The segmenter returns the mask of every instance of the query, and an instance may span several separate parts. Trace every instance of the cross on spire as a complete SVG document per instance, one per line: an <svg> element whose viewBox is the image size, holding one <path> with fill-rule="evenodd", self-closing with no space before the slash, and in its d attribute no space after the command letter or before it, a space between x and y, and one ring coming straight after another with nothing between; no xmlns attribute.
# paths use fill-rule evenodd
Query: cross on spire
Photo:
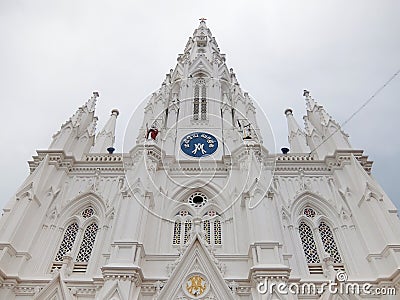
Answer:
<svg viewBox="0 0 400 300"><path fill-rule="evenodd" d="M207 19L203 17L199 19L201 22L205 22Z"/></svg>

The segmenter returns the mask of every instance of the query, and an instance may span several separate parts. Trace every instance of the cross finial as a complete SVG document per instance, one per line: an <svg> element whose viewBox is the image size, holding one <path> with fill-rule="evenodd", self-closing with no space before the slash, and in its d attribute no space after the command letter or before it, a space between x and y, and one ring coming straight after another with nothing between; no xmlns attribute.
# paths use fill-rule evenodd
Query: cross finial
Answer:
<svg viewBox="0 0 400 300"><path fill-rule="evenodd" d="M199 19L202 23L203 22L207 20L207 19L203 17Z"/></svg>

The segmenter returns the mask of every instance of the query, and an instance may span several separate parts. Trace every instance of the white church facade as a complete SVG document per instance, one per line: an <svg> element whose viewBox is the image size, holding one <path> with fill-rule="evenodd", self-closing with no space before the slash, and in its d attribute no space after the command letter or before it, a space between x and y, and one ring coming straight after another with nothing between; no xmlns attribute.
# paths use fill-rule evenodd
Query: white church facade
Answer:
<svg viewBox="0 0 400 300"><path fill-rule="evenodd" d="M163 300L216 299L400 299L400 223L395 206L371 175L372 164L361 150L353 149L338 123L313 99L308 91L303 91L306 104L305 129L298 125L290 108L286 110L290 149L282 149L284 153L276 153L264 146L254 103L247 93L243 92L232 69L226 67L225 58L205 22L201 21L178 60L176 67L168 73L160 89L152 94L143 112L143 121L134 146L121 152L114 151L115 127L119 111L113 110L104 128L96 133L95 105L100 94L96 93L55 133L48 150L39 150L29 163L30 174L4 208L0 223L0 299L15 300L31 299L42 300L114 300L159 299ZM368 285L368 290L331 292L327 287L328 283L358 286ZM306 285L315 287L315 291L308 292L294 289Z"/></svg>

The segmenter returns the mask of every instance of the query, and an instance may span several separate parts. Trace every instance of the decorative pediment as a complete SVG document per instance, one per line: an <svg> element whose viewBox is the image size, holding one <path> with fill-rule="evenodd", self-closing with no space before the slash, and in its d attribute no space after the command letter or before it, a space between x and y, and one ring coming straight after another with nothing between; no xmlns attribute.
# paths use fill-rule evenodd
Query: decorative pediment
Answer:
<svg viewBox="0 0 400 300"><path fill-rule="evenodd" d="M198 236L196 235L180 258L169 279L156 299L201 299L234 299L231 291L224 281L221 272L217 266L215 257L212 256L209 251Z"/></svg>
<svg viewBox="0 0 400 300"><path fill-rule="evenodd" d="M213 71L212 66L205 56L198 56L192 63L189 70L190 73L195 73L200 70L203 72L210 74L212 74Z"/></svg>
<svg viewBox="0 0 400 300"><path fill-rule="evenodd" d="M119 285L117 281L115 281L113 285L108 289L108 291L103 297L104 300L125 300L124 296L123 298L123 293L121 293Z"/></svg>
<svg viewBox="0 0 400 300"><path fill-rule="evenodd" d="M62 277L61 273L58 273L40 292L35 295L33 299L36 300L73 300L76 298L71 295L71 294Z"/></svg>

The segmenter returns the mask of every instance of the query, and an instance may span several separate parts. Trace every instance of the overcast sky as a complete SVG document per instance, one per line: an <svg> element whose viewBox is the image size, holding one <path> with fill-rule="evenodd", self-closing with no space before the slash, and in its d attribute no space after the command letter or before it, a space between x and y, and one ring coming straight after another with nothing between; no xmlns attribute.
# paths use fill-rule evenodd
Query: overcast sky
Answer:
<svg viewBox="0 0 400 300"><path fill-rule="evenodd" d="M100 130L109 117L111 109L116 108L120 110L117 126L116 152L121 151L125 128L132 113L142 100L161 85L166 73L175 66L178 53L182 53L188 38L198 25L200 16L207 18L207 24L216 38L222 53L226 53L228 68L233 68L243 89L259 102L271 123L275 135L277 149L287 145L287 128L284 109L291 106L298 121L303 126L302 116L305 112L305 105L302 95L303 89L311 90L311 95L341 124L400 68L400 1L187 1L70 1L0 1L0 46L1 156L0 207L9 200L29 173L27 162L37 149L48 149L52 136L69 117L97 90L100 94L97 110ZM399 176L400 75L388 86L344 128L354 148L361 149L373 160L373 175L384 188L393 201L400 207Z"/></svg>

